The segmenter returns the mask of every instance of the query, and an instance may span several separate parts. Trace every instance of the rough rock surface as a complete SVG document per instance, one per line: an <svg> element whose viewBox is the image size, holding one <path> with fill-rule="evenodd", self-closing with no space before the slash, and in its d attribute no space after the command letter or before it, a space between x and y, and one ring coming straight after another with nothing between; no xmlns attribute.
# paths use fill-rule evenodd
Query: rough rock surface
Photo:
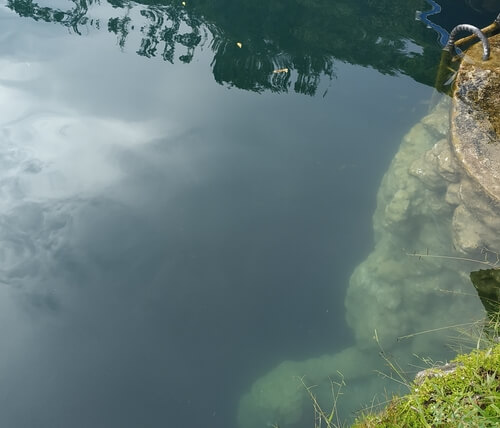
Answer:
<svg viewBox="0 0 500 428"><path fill-rule="evenodd" d="M448 363L441 366L438 366L420 371L416 375L414 381L417 386L423 383L425 379L436 377L442 377L446 376L455 372L458 366L458 363Z"/></svg>
<svg viewBox="0 0 500 428"><path fill-rule="evenodd" d="M451 141L458 158L469 175L483 187L486 193L496 201L500 201L500 83L500 34L490 38L491 58L487 61L482 61L482 49L479 43L470 48L461 64L457 77L453 99L453 107L451 121Z"/></svg>
<svg viewBox="0 0 500 428"><path fill-rule="evenodd" d="M368 349L373 346L373 327L377 328L380 337L390 340L409 333L435 328L439 324L445 326L478 313L479 305L469 299L456 297L461 293L470 292L467 267L463 262L434 256L463 257L463 248L472 249L471 258L477 257L475 253L487 241L490 245L496 239L484 222L476 218L477 212L468 210L473 206L480 207L488 214L482 217L492 220L494 213L483 200L483 194L470 191L472 184L454 155L449 142L449 124L450 99L443 99L433 112L412 128L404 138L401 145L381 183L377 198L377 208L374 215L375 247L372 253L357 267L352 275L346 297L346 317L355 334L358 347ZM440 339L429 337L411 340L414 353L430 348L430 343ZM414 252L425 255L421 259L411 256ZM450 293L456 296L450 300Z"/></svg>
<svg viewBox="0 0 500 428"><path fill-rule="evenodd" d="M457 204L453 218L453 239L456 248L463 253L476 254L486 248L497 253L500 248L500 99L500 34L490 38L491 52L491 60L481 61L482 51L480 44L473 45L466 53L459 70L454 92L450 124L451 124L450 141L452 149L460 166L461 178L458 188L448 185L450 196L448 200Z"/></svg>

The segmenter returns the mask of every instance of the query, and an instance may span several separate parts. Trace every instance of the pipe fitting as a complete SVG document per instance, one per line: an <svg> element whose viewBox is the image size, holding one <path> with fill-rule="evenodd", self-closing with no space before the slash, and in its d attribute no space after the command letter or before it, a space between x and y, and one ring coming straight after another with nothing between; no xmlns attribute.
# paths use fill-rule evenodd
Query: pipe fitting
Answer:
<svg viewBox="0 0 500 428"><path fill-rule="evenodd" d="M489 42L487 38L480 29L474 26L467 24L459 24L451 31L449 39L444 49L451 52L453 50L456 39L457 33L461 31L466 31L474 33L481 41L483 46L483 61L489 60L490 54L490 47ZM500 13L497 19L500 20Z"/></svg>

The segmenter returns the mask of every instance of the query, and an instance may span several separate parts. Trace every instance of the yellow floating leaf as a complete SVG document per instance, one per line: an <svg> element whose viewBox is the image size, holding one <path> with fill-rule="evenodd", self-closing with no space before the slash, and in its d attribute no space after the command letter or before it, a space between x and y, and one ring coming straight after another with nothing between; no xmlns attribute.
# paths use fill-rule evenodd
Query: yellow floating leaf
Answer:
<svg viewBox="0 0 500 428"><path fill-rule="evenodd" d="M241 42L237 42L236 45L240 48L242 48L242 43Z"/></svg>

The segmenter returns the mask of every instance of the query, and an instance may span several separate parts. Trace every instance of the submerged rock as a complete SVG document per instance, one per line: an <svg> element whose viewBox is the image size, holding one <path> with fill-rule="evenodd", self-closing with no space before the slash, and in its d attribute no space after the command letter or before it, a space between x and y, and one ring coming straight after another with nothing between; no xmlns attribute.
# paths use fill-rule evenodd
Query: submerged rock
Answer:
<svg viewBox="0 0 500 428"><path fill-rule="evenodd" d="M449 139L450 98L444 98L431 113L414 126L404 138L398 151L382 180L377 197L377 206L373 219L375 247L370 255L352 273L346 297L346 317L355 337L355 345L343 351L304 361L282 363L256 381L240 401L238 416L240 428L251 428L268 425L294 427L305 426L311 415L311 402L299 378L303 378L307 384L324 385L317 392L318 399L329 406L331 402L330 378L336 378L339 371L344 377L347 385L338 404L340 414L346 416L371 401L384 382L373 373L384 370L384 361L379 355L378 345L374 338L374 329L378 332L379 343L404 365L414 353L440 359L450 356L443 348L449 334L446 330L424 335L418 335L398 343L396 338L409 334L453 325L482 318L483 314L480 302L470 297L469 265L462 261L429 257L421 259L407 255L417 251L434 255L461 256L454 248L454 229L460 222L453 223L456 214L466 209L463 200L472 202L466 175L454 155ZM396 387L389 380L384 386L389 391ZM474 246L483 238L476 236ZM489 213L487 207L481 205L482 209ZM468 236L461 232L462 239Z"/></svg>
<svg viewBox="0 0 500 428"><path fill-rule="evenodd" d="M481 320L484 315L480 302L471 295L470 271L479 267L471 259L485 263L485 254L495 258L500 251L500 104L497 97L500 92L500 35L492 43L492 60L482 63L480 48L474 47L467 54L459 71L453 99L443 98L429 115L414 126L405 137L381 183L377 197L377 207L373 217L375 246L371 254L354 271L350 279L345 301L347 322L354 331L355 345L341 352L301 362L286 362L257 380L240 402L239 423L241 428L269 425L303 426L304 408L310 408L310 400L297 379L303 376L311 383L329 385L328 378L340 371L348 384L339 406L344 412L373 399L373 390L366 388L356 389L356 385L373 385L370 375L382 366L377 347L381 342L403 366L414 353L435 358L447 357L442 345L450 339L446 326ZM411 337L396 345L397 337ZM410 334L438 329L432 334ZM374 340L374 329L378 331L378 344Z"/></svg>
<svg viewBox="0 0 500 428"><path fill-rule="evenodd" d="M378 330L379 337L394 343L396 338L410 333L434 329L479 316L480 306L463 295L470 290L467 269L462 262L435 256L463 256L454 246L455 229L465 223L457 222L455 217L465 209L462 202L461 187L465 174L454 154L445 130L450 118L450 99L444 98L429 115L416 124L404 138L401 145L381 183L377 198L377 206L373 220L375 235L375 249L355 270L351 277L346 298L346 317L356 336L357 346L368 350L374 346L372 338L374 327ZM408 343L412 352L420 353L440 346L443 336L417 336ZM481 239L473 227L471 236L468 228L458 234L461 240L476 248ZM423 260L411 256L415 253L423 254Z"/></svg>

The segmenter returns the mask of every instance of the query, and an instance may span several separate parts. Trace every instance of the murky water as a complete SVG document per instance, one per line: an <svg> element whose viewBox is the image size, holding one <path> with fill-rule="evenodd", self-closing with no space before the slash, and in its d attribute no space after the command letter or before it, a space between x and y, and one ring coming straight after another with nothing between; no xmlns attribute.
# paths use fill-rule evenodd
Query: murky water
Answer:
<svg viewBox="0 0 500 428"><path fill-rule="evenodd" d="M429 111L440 50L436 34L414 18L416 11L430 8L425 1L254 2L201 0L181 2L135 2L0 1L0 340L0 425L8 427L236 427L240 399L254 382L285 360L301 361L347 349L356 339L346 323L345 300L350 277L374 246L372 221L379 185L406 132ZM441 2L444 11L435 20L447 29L471 13L469 2ZM493 13L478 4L476 18L490 23ZM351 391L378 389L375 380L371 386L353 383Z"/></svg>

